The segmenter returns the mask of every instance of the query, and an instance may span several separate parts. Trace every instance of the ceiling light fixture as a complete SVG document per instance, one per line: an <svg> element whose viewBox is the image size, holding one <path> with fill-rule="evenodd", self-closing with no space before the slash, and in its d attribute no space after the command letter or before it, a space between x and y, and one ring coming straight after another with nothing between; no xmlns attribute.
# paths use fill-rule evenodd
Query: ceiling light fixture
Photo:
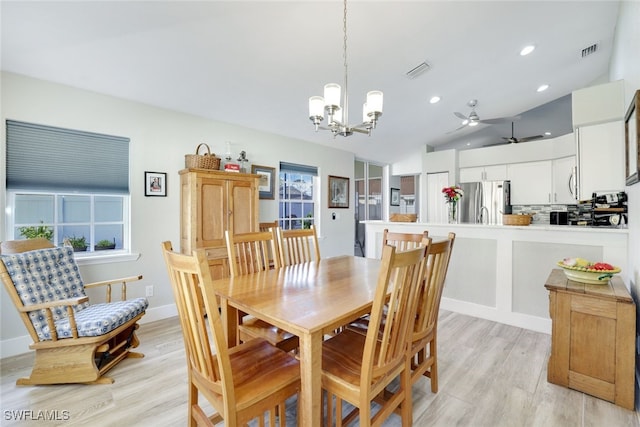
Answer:
<svg viewBox="0 0 640 427"><path fill-rule="evenodd" d="M433 104L434 104L440 101L442 99L438 96L434 96L430 99L430 103Z"/></svg>
<svg viewBox="0 0 640 427"><path fill-rule="evenodd" d="M522 56L525 56L529 54L535 50L535 46L533 45L528 45L530 46L526 46L520 51L520 55Z"/></svg>
<svg viewBox="0 0 640 427"><path fill-rule="evenodd" d="M548 89L549 87L549 85L548 84L544 84L538 87L537 92L542 92Z"/></svg>
<svg viewBox="0 0 640 427"><path fill-rule="evenodd" d="M329 83L324 86L324 96L313 96L309 98L309 118L315 126L316 133L318 129L331 130L334 137L339 134L345 137L350 136L355 132L371 135L371 131L376 127L377 121L382 114L383 98L383 93L377 90L368 92L363 108L363 122L357 125L352 126L348 124L348 111L347 40L347 0L344 0L343 29L344 89L342 96L342 106L340 105L341 87L335 83ZM324 119L325 110L328 115L328 123L326 128L319 125Z"/></svg>

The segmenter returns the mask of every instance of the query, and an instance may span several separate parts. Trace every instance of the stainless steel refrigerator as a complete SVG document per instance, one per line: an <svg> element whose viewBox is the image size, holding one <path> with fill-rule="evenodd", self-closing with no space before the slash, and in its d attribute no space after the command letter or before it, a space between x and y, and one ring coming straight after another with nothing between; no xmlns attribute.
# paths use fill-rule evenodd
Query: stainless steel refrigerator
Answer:
<svg viewBox="0 0 640 427"><path fill-rule="evenodd" d="M491 224L502 224L502 213L509 214L511 213L510 181L485 181L481 182L463 183L459 185L465 193L458 203L459 213L459 222L464 223Z"/></svg>

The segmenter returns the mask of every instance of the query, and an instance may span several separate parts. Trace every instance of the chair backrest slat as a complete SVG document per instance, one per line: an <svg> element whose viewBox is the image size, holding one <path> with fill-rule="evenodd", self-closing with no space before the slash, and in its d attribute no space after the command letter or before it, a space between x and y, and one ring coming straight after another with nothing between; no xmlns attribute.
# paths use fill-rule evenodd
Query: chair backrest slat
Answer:
<svg viewBox="0 0 640 427"><path fill-rule="evenodd" d="M315 227L312 224L309 229L295 229L289 230L277 229L278 247L280 258L280 262L282 266L293 265L311 261L320 261L320 252L317 235Z"/></svg>
<svg viewBox="0 0 640 427"><path fill-rule="evenodd" d="M366 337L361 376L362 386L370 384L372 380L404 362L407 354L415 315L417 290L424 277L424 272L426 261L426 253L431 240L427 239L426 244L417 248L405 251L398 251L394 246L385 246L383 250L381 267Z"/></svg>

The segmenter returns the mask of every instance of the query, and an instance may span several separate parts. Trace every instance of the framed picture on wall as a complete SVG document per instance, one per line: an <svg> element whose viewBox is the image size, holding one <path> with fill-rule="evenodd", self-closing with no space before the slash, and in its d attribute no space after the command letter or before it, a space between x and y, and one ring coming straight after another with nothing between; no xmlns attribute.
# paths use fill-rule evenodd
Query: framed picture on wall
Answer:
<svg viewBox="0 0 640 427"><path fill-rule="evenodd" d="M146 171L145 174L145 196L167 197L167 174L159 172L150 172Z"/></svg>
<svg viewBox="0 0 640 427"><path fill-rule="evenodd" d="M640 181L640 117L639 113L640 107L640 89L635 94L625 116L625 146L626 168L626 185L630 186Z"/></svg>
<svg viewBox="0 0 640 427"><path fill-rule="evenodd" d="M329 191L328 200L328 208L349 208L349 178L328 175L328 187Z"/></svg>
<svg viewBox="0 0 640 427"><path fill-rule="evenodd" d="M259 199L267 199L274 200L275 173L275 168L266 166L252 165L251 168L251 173L260 175L259 184Z"/></svg>
<svg viewBox="0 0 640 427"><path fill-rule="evenodd" d="M400 189L396 188L391 188L390 205L393 206L399 206L400 204Z"/></svg>

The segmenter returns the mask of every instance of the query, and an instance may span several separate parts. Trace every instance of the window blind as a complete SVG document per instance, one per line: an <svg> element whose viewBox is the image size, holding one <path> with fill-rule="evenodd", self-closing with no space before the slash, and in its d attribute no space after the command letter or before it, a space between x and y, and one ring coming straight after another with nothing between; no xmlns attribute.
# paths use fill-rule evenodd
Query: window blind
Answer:
<svg viewBox="0 0 640 427"><path fill-rule="evenodd" d="M291 173L298 173L316 176L318 175L317 171L317 167L284 162L280 162L280 172Z"/></svg>
<svg viewBox="0 0 640 427"><path fill-rule="evenodd" d="M29 123L7 120L6 124L7 168L7 188L14 190L33 190L63 192L77 192L129 194L129 138L106 135Z"/></svg>

